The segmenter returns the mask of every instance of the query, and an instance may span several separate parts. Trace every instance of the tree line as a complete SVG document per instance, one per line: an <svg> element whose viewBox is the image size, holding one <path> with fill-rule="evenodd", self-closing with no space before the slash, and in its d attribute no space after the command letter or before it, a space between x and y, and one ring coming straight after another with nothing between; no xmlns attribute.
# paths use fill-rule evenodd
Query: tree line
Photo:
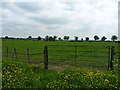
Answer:
<svg viewBox="0 0 120 90"><path fill-rule="evenodd" d="M38 40L51 41L56 41L57 40L62 41L63 40L68 41L70 38L70 36L64 36L63 38L56 36L50 36L46 35L43 39L41 36L39 36L36 38L32 38L32 36L29 36L25 39L32 40ZM75 36L74 35L74 40L71 41L82 41L84 40L85 41L90 41L90 38L89 37L85 37L85 39L81 38L80 39L80 40L79 39L79 37ZM96 35L93 37L95 41L99 41L98 40L102 41L106 41L107 39L107 37L103 36L100 38ZM113 41L117 40L118 37L115 35L114 34L111 38L112 42ZM24 39L22 38L15 38L6 36L3 38L8 39Z"/></svg>

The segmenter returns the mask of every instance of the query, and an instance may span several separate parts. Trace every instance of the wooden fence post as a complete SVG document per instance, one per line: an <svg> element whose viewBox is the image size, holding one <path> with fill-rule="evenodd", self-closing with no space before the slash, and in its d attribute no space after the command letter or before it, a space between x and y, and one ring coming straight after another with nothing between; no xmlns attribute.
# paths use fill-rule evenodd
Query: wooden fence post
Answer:
<svg viewBox="0 0 120 90"><path fill-rule="evenodd" d="M6 55L8 61L8 47L6 47Z"/></svg>
<svg viewBox="0 0 120 90"><path fill-rule="evenodd" d="M110 65L109 69L110 67L110 70L113 70L113 63L115 52L115 46L111 46L111 54L110 63L109 67Z"/></svg>
<svg viewBox="0 0 120 90"><path fill-rule="evenodd" d="M47 69L48 69L48 47L46 45L44 48L44 68Z"/></svg>
<svg viewBox="0 0 120 90"><path fill-rule="evenodd" d="M26 54L29 65L30 64L29 53L29 49L26 49Z"/></svg>
<svg viewBox="0 0 120 90"><path fill-rule="evenodd" d="M108 69L107 70L111 69L110 68L110 64L111 54L111 46L108 46Z"/></svg>
<svg viewBox="0 0 120 90"><path fill-rule="evenodd" d="M12 56L13 61L15 56L14 48L13 47L11 58Z"/></svg>
<svg viewBox="0 0 120 90"><path fill-rule="evenodd" d="M14 50L14 54L16 58L17 61L17 52L15 47Z"/></svg>
<svg viewBox="0 0 120 90"><path fill-rule="evenodd" d="M76 67L76 63L77 53L77 46L75 46L75 65Z"/></svg>
<svg viewBox="0 0 120 90"><path fill-rule="evenodd" d="M118 68L120 72L120 41L118 41Z"/></svg>
<svg viewBox="0 0 120 90"><path fill-rule="evenodd" d="M2 47L2 57L4 57L4 47Z"/></svg>

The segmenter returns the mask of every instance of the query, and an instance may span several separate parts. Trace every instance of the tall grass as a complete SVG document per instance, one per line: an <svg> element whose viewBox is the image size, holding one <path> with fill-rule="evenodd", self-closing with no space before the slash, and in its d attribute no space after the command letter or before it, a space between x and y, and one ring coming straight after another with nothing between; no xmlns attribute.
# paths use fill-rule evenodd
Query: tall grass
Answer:
<svg viewBox="0 0 120 90"><path fill-rule="evenodd" d="M2 77L2 87L5 88L105 88L120 89L118 86L118 72L113 70L113 71L92 70L87 68L79 68L73 67L65 69L59 70L59 71L54 69L50 69L46 70L39 66L31 65L26 64L22 62L14 62L11 60L5 60L4 59L2 67L3 65L2 72L3 70Z"/></svg>

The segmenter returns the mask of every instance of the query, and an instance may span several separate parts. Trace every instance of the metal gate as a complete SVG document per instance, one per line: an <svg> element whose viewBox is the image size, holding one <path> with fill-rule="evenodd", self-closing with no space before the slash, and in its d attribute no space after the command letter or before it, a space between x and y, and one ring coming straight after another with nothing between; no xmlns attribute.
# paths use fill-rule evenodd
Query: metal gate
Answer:
<svg viewBox="0 0 120 90"><path fill-rule="evenodd" d="M91 46L85 45L87 46L79 45L47 45L44 51L45 53L45 61L44 59L45 66L46 68L56 67L60 68L58 67L74 66L81 67L86 67L94 69L102 69L113 70L113 64L114 58L115 46Z"/></svg>

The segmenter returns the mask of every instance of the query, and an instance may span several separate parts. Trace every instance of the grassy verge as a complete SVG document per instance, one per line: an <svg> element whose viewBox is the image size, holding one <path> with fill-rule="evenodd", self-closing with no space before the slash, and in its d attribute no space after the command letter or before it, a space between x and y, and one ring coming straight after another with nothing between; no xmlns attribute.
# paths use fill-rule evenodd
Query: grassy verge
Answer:
<svg viewBox="0 0 120 90"><path fill-rule="evenodd" d="M118 72L116 71L94 70L87 69L83 68L68 68L60 71L51 69L47 70L46 70L39 66L31 65L26 64L21 62L14 62L10 60L4 60L3 63L2 72L3 70L2 77L2 87L5 88L112 88L117 89L118 87Z"/></svg>
<svg viewBox="0 0 120 90"><path fill-rule="evenodd" d="M57 75L57 71L53 70L46 70L40 67L41 66L36 66L25 64L21 62L5 61L3 61L3 65L2 70L3 70L2 79L3 88L42 88L46 87L47 83L56 79Z"/></svg>
<svg viewBox="0 0 120 90"><path fill-rule="evenodd" d="M110 72L106 71L92 70L87 69L71 68L72 69L67 69L59 73L58 72L58 77L57 79L53 81L48 83L47 87L54 88L116 88L117 90L118 86L118 77L116 71L108 71Z"/></svg>

